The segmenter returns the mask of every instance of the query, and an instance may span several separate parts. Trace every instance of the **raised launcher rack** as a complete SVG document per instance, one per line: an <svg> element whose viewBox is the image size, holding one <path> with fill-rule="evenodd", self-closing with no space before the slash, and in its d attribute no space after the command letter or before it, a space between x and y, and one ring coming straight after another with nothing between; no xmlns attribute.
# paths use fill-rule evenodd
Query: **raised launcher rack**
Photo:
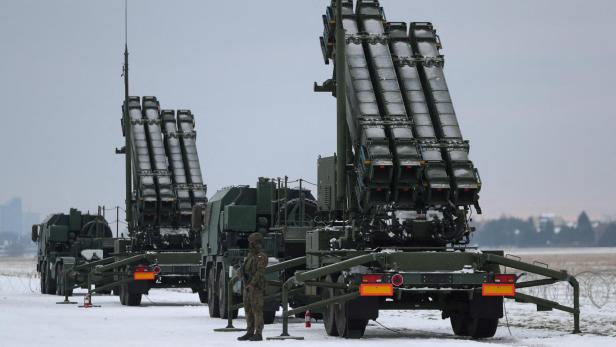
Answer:
<svg viewBox="0 0 616 347"><path fill-rule="evenodd" d="M428 102L429 110L436 128L436 133L440 141L443 155L446 159L453 189L452 194L452 201L458 205L477 204L479 198L478 194L481 187L479 176L468 156L469 147L468 142L463 140L461 132L453 106L443 71L444 63L444 57L440 53L441 43L431 23L411 23L409 35L414 57L422 62L418 67L419 74Z"/></svg>
<svg viewBox="0 0 616 347"><path fill-rule="evenodd" d="M349 38L346 42L345 55L347 63L345 67L347 106L346 119L349 133L357 154L356 163L358 174L358 183L355 188L359 204L366 208L373 203L385 203L390 200L391 190L394 179L395 148L391 149L389 125L386 121L399 120L399 116L393 119L385 119L381 115L364 50L361 39L353 39L359 32L352 8L352 4L345 2L343 9L343 25ZM325 27L323 37L321 41L326 62L334 58L334 53L331 47L335 32L331 24L334 14L329 9L324 19Z"/></svg>
<svg viewBox="0 0 616 347"><path fill-rule="evenodd" d="M165 150L169 158L169 162L177 196L177 200L178 218L177 223L180 225L190 225L193 205L191 201L184 161L180 144L180 138L183 134L177 131L175 110L162 110L161 113L162 128L164 137Z"/></svg>
<svg viewBox="0 0 616 347"><path fill-rule="evenodd" d="M190 110L177 110L177 126L182 135L180 138L180 143L182 151L182 155L187 175L187 181L190 194L193 205L200 204L204 204L207 202L206 193L206 187L203 182L201 169L195 141L196 137L196 133L194 129L195 124L194 117Z"/></svg>
<svg viewBox="0 0 616 347"><path fill-rule="evenodd" d="M152 225L156 224L157 209L157 196L156 189L147 140L146 131L142 117L141 106L139 97L130 97L128 104L128 114L131 125L131 152L133 156L132 161L133 174L134 198L137 202L134 206L136 218L135 223L141 225Z"/></svg>
<svg viewBox="0 0 616 347"><path fill-rule="evenodd" d="M194 205L207 203L206 188L203 181L195 143L194 118L189 110L177 111L177 119L174 111L160 111L160 105L155 96L142 97L142 105L139 97L130 97L128 105L131 124L131 150L133 166L133 211L134 215L132 228L133 250L171 250L194 249L199 241L196 232L190 229L192 213Z"/></svg>
<svg viewBox="0 0 616 347"><path fill-rule="evenodd" d="M161 131L160 112L160 105L156 97L147 96L142 99L142 107L143 119L145 123L146 134L150 157L153 169L158 198L158 221L160 225L170 224L174 214L176 197L172 188L171 178L171 174L168 169L169 165L166 154Z"/></svg>
<svg viewBox="0 0 616 347"><path fill-rule="evenodd" d="M370 0L358 1L354 12L352 0L343 0L342 5L342 25L345 31L345 65L346 117L358 174L356 188L359 204L365 208L395 202L398 207L424 207L454 204L459 206L478 205L478 195L481 185L477 171L468 157L468 143L462 137L443 74L443 56L439 54L440 42L431 27L413 23L410 36L404 23L388 23L378 1ZM332 4L323 16L324 33L321 39L322 50L326 63L335 58L335 9ZM333 91L329 82L330 88L319 87L316 91Z"/></svg>

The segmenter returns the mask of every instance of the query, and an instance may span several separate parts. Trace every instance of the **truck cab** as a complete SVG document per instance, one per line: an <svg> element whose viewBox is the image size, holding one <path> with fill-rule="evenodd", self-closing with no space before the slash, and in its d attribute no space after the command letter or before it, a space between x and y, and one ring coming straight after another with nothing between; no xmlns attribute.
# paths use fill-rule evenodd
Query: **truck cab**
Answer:
<svg viewBox="0 0 616 347"><path fill-rule="evenodd" d="M50 215L40 224L32 225L32 240L38 244L37 259L37 270L40 274L41 282L41 292L45 294L63 294L61 288L64 280L60 274L64 271L80 263L104 258L113 251L113 236L106 220L101 215L84 214L78 210L71 208L68 214L60 213Z"/></svg>

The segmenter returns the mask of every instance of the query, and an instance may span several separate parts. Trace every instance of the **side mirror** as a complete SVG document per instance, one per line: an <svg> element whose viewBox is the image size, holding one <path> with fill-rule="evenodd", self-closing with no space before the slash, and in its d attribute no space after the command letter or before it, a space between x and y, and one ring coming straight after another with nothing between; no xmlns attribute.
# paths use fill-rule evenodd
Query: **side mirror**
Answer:
<svg viewBox="0 0 616 347"><path fill-rule="evenodd" d="M38 225L34 224L36 225L32 225L32 232L31 237L33 242L37 242L38 240Z"/></svg>

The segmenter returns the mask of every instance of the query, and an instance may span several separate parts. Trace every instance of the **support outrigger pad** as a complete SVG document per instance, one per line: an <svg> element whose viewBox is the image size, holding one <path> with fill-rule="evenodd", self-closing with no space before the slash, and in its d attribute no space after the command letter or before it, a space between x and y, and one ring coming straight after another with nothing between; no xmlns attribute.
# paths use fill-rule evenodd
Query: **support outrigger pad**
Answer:
<svg viewBox="0 0 616 347"><path fill-rule="evenodd" d="M279 336L267 337L266 340L304 340L304 337L302 336L295 336L285 335L281 335Z"/></svg>
<svg viewBox="0 0 616 347"><path fill-rule="evenodd" d="M56 302L56 304L77 304L77 302L69 301L68 299L64 299L66 300L60 302Z"/></svg>
<svg viewBox="0 0 616 347"><path fill-rule="evenodd" d="M220 328L212 329L216 332L235 332L246 331L246 329L239 328L235 328L235 327L231 325L224 328Z"/></svg>

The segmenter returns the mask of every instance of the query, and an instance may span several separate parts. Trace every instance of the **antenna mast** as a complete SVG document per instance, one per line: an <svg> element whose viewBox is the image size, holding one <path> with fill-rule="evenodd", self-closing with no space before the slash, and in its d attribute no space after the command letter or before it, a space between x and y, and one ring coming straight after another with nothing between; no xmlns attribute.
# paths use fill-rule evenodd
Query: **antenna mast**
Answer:
<svg viewBox="0 0 616 347"><path fill-rule="evenodd" d="M123 124L125 139L125 148L124 152L125 156L126 198L126 208L125 212L129 235L133 235L132 210L132 179L131 146L130 147L131 139L131 123L130 121L128 104L129 100L129 68L128 57L127 34L127 24L128 20L127 11L127 0L125 0L125 40L124 63L123 67L124 87L125 91L124 96L123 119Z"/></svg>

